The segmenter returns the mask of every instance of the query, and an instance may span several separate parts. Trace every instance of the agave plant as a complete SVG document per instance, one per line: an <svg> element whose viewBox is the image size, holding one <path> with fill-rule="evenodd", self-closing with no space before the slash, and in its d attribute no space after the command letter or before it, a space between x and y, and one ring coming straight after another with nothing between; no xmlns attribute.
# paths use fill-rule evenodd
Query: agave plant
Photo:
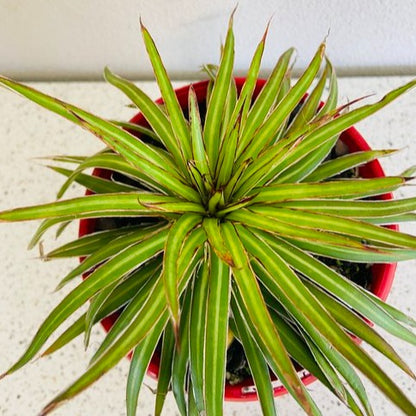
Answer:
<svg viewBox="0 0 416 416"><path fill-rule="evenodd" d="M159 347L160 363L155 410L159 416L168 389L172 389L181 414L222 414L227 350L230 339L237 339L243 346L264 416L276 414L271 378L272 372L308 415L321 414L296 372L294 361L312 374L356 415L372 415L371 405L355 368L366 376L407 415L416 415L416 407L353 337L371 345L415 379L413 372L371 325L371 321L397 337L416 345L415 321L330 267L326 259L365 263L385 263L416 258L416 238L384 226L412 219L416 198L383 201L372 198L398 189L409 180L408 174L378 178L339 178L338 174L387 154L391 150L365 151L328 160L341 132L387 105L416 84L411 82L385 95L382 100L347 111L337 104L336 73L324 53L325 44L320 45L303 75L292 85L290 75L291 48L282 55L258 95L254 94L266 37L257 46L241 91L237 91L233 76L234 38L231 19L218 67L207 66L211 78L205 103L199 103L191 86L188 108L181 108L154 43L146 28L142 25L143 38L163 99L163 105L156 104L137 86L105 69L105 79L122 91L143 114L149 126L107 120L2 76L1 84L95 134L105 145L103 151L88 157L58 156L53 160L76 165L72 170L55 165L54 170L68 177L54 202L0 212L0 221L43 220L32 241L32 248L49 228L56 225L60 234L68 223L78 219L105 218L134 219L115 228L101 229L66 244L45 255L48 259L82 256L86 259L63 278L59 288L78 276L89 273L52 311L41 326L24 354L3 376L13 373L36 356L54 332L76 311L89 301L88 311L65 330L41 355L51 354L84 332L87 346L92 326L118 310L120 315L93 356L88 370L43 409L42 416L84 390L133 350L127 384L127 415L135 415L139 391L154 351ZM60 199L74 180L93 192L73 199ZM84 173L90 167L116 172L123 180Z"/></svg>

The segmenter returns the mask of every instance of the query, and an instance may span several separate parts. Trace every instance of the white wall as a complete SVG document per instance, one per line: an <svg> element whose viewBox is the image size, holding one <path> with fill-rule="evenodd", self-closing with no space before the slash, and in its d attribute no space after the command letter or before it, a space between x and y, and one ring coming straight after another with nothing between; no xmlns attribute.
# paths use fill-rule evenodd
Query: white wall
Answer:
<svg viewBox="0 0 416 416"><path fill-rule="evenodd" d="M238 0L11 0L0 0L0 73L26 80L75 79L100 79L103 66L110 65L112 69L134 78L150 78L150 68L139 33L138 16L141 16L155 38L170 73L177 78L198 77L198 67L205 62L217 62L220 40L224 38L228 16ZM237 43L236 70L246 69L250 56L270 16L274 15L263 67L266 72L271 67L279 53L289 46L296 46L298 50L297 68L304 67L314 50L330 29L328 41L328 53L340 73L353 75L382 73L387 74L416 73L416 2L411 0L240 0L235 20Z"/></svg>

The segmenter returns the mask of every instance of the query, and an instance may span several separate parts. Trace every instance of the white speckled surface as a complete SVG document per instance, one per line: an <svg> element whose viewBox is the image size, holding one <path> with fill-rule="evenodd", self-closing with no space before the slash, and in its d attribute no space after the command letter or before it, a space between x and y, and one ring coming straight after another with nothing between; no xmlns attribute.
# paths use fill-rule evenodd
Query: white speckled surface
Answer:
<svg viewBox="0 0 416 416"><path fill-rule="evenodd" d="M61 178L39 165L32 157L56 154L88 154L99 149L100 145L94 137L4 89L0 91L0 209L52 200L61 182ZM43 263L35 258L39 255L35 250L28 252L25 247L36 227L34 223L2 224L0 228L0 250L3 269L0 278L0 372L6 369L21 354L44 317L61 298L62 294L51 294L63 273L71 268L76 260ZM83 352L82 340L78 339L52 357L34 362L22 370L0 382L0 416L25 416L36 415L44 404L69 383L86 368L91 351ZM412 91L370 119L360 123L358 128L373 148L394 147L403 149L400 153L381 162L389 174L399 173L406 167L416 163L416 91ZM56 416L120 416L125 414L124 405L125 380L128 368L127 361L123 362L88 390L55 412ZM129 118L135 111L122 106L128 102L113 88L102 83L40 83L35 87L108 117ZM399 264L393 289L389 301L411 315L416 317L416 298L415 261ZM341 97L354 98L374 91L380 96L390 89L405 82L407 78L392 77L372 78L340 78ZM316 401L322 406L324 415L343 416L349 414L322 388L314 384L308 387ZM383 367L416 403L416 384L385 360L381 360ZM366 383L376 415L401 415L398 410ZM226 403L225 415L261 415L257 403ZM399 353L404 356L412 369L416 371L416 349L396 340L394 344ZM153 410L153 395L147 387L142 389L139 414L143 416L151 415ZM284 416L302 414L290 398L277 398L279 413ZM164 415L177 415L173 398L169 394ZM158 93L154 83L141 83L142 87L156 98ZM44 244L47 250L56 244L52 234L45 237ZM76 228L72 227L65 235L68 239L76 236ZM405 225L401 230L416 233L416 226ZM415 188L409 187L405 194L415 194ZM70 191L74 195L82 192L78 187ZM94 334L97 341L102 334L97 329Z"/></svg>

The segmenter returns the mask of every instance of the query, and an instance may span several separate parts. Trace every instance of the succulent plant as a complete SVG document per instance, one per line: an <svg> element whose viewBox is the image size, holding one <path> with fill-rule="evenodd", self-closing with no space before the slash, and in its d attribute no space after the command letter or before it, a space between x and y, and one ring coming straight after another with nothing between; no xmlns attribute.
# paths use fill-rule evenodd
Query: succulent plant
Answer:
<svg viewBox="0 0 416 416"><path fill-rule="evenodd" d="M222 414L227 350L231 338L242 344L264 416L276 414L270 373L274 373L307 414L321 414L296 372L295 362L311 373L356 415L372 415L371 405L355 368L366 376L407 415L416 415L416 407L353 337L368 343L414 378L413 372L369 322L415 345L414 320L347 278L325 262L325 258L358 263L385 263L416 258L416 237L389 229L384 226L413 219L409 214L416 209L416 198L383 201L372 198L398 189L409 180L408 174L378 178L340 178L338 174L393 152L389 150L363 151L328 160L341 132L387 105L416 84L414 80L386 95L378 102L353 108L338 105L336 76L322 43L305 71L292 86L290 74L291 48L282 55L258 95L254 96L267 30L256 49L242 89L238 93L233 75L234 41L231 18L218 67L206 66L211 79L205 103L199 103L191 86L188 108L181 108L153 40L142 24L142 35L165 104L157 104L135 85L105 69L105 79L125 93L147 120L149 127L104 119L2 76L0 84L18 93L93 133L106 145L103 151L88 157L58 156L53 161L69 163L73 170L55 166L56 171L68 177L54 202L0 212L0 221L43 220L32 241L32 248L49 228L57 225L59 234L71 220L119 218L118 226L99 229L45 254L46 259L84 256L84 260L62 279L59 287L84 274L90 273L49 313L24 354L3 376L13 373L36 356L54 332L75 312L89 301L89 309L42 353L51 354L84 332L87 346L92 326L117 310L120 315L93 356L87 371L43 409L42 416L84 390L133 350L127 384L127 415L135 415L138 396L149 362L158 347L160 356L155 412L159 416L168 388L172 389L181 414ZM65 200L60 198L74 181L91 190L93 194ZM115 173L112 177L100 177L83 172L93 166Z"/></svg>

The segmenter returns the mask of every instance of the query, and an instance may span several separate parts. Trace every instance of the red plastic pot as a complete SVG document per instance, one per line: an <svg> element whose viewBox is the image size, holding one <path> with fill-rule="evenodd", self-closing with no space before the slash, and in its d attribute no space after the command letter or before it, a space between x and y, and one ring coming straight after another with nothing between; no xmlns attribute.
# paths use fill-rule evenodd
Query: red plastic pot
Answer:
<svg viewBox="0 0 416 416"><path fill-rule="evenodd" d="M375 264L372 268L372 276L371 291L381 299L386 300L392 285L397 264ZM253 379L249 378L241 383L234 385L226 384L225 391L225 399L229 401L252 401L257 400L257 395L255 391ZM342 133L340 138L348 147L350 153L371 149L364 139L355 128L351 127ZM379 162L375 160L360 168L360 176L365 178L386 176ZM95 219L84 219L80 221L79 234L80 237L95 231ZM203 102L206 96L208 81L203 81L192 84L199 102ZM182 108L186 109L188 105L188 95L190 84L176 90L176 94L179 102ZM159 357L156 353L153 357L148 369L148 375L157 378L159 367ZM107 332L110 329L118 317L117 312L101 321L102 325ZM133 123L148 127L148 123L140 112L130 120ZM279 396L287 393L286 389L279 384L274 387L274 395ZM109 178L110 172L102 169L95 169L93 175ZM316 380L313 376L309 374L302 375L302 382L307 385ZM256 96L264 85L266 81L262 79L258 79L254 95ZM236 78L237 89L240 91L244 82L244 78ZM387 200L393 198L392 193L387 193L379 197L379 199ZM398 225L392 225L388 227L398 231ZM162 99L158 99L156 103L163 103ZM88 190L85 194L92 194Z"/></svg>

